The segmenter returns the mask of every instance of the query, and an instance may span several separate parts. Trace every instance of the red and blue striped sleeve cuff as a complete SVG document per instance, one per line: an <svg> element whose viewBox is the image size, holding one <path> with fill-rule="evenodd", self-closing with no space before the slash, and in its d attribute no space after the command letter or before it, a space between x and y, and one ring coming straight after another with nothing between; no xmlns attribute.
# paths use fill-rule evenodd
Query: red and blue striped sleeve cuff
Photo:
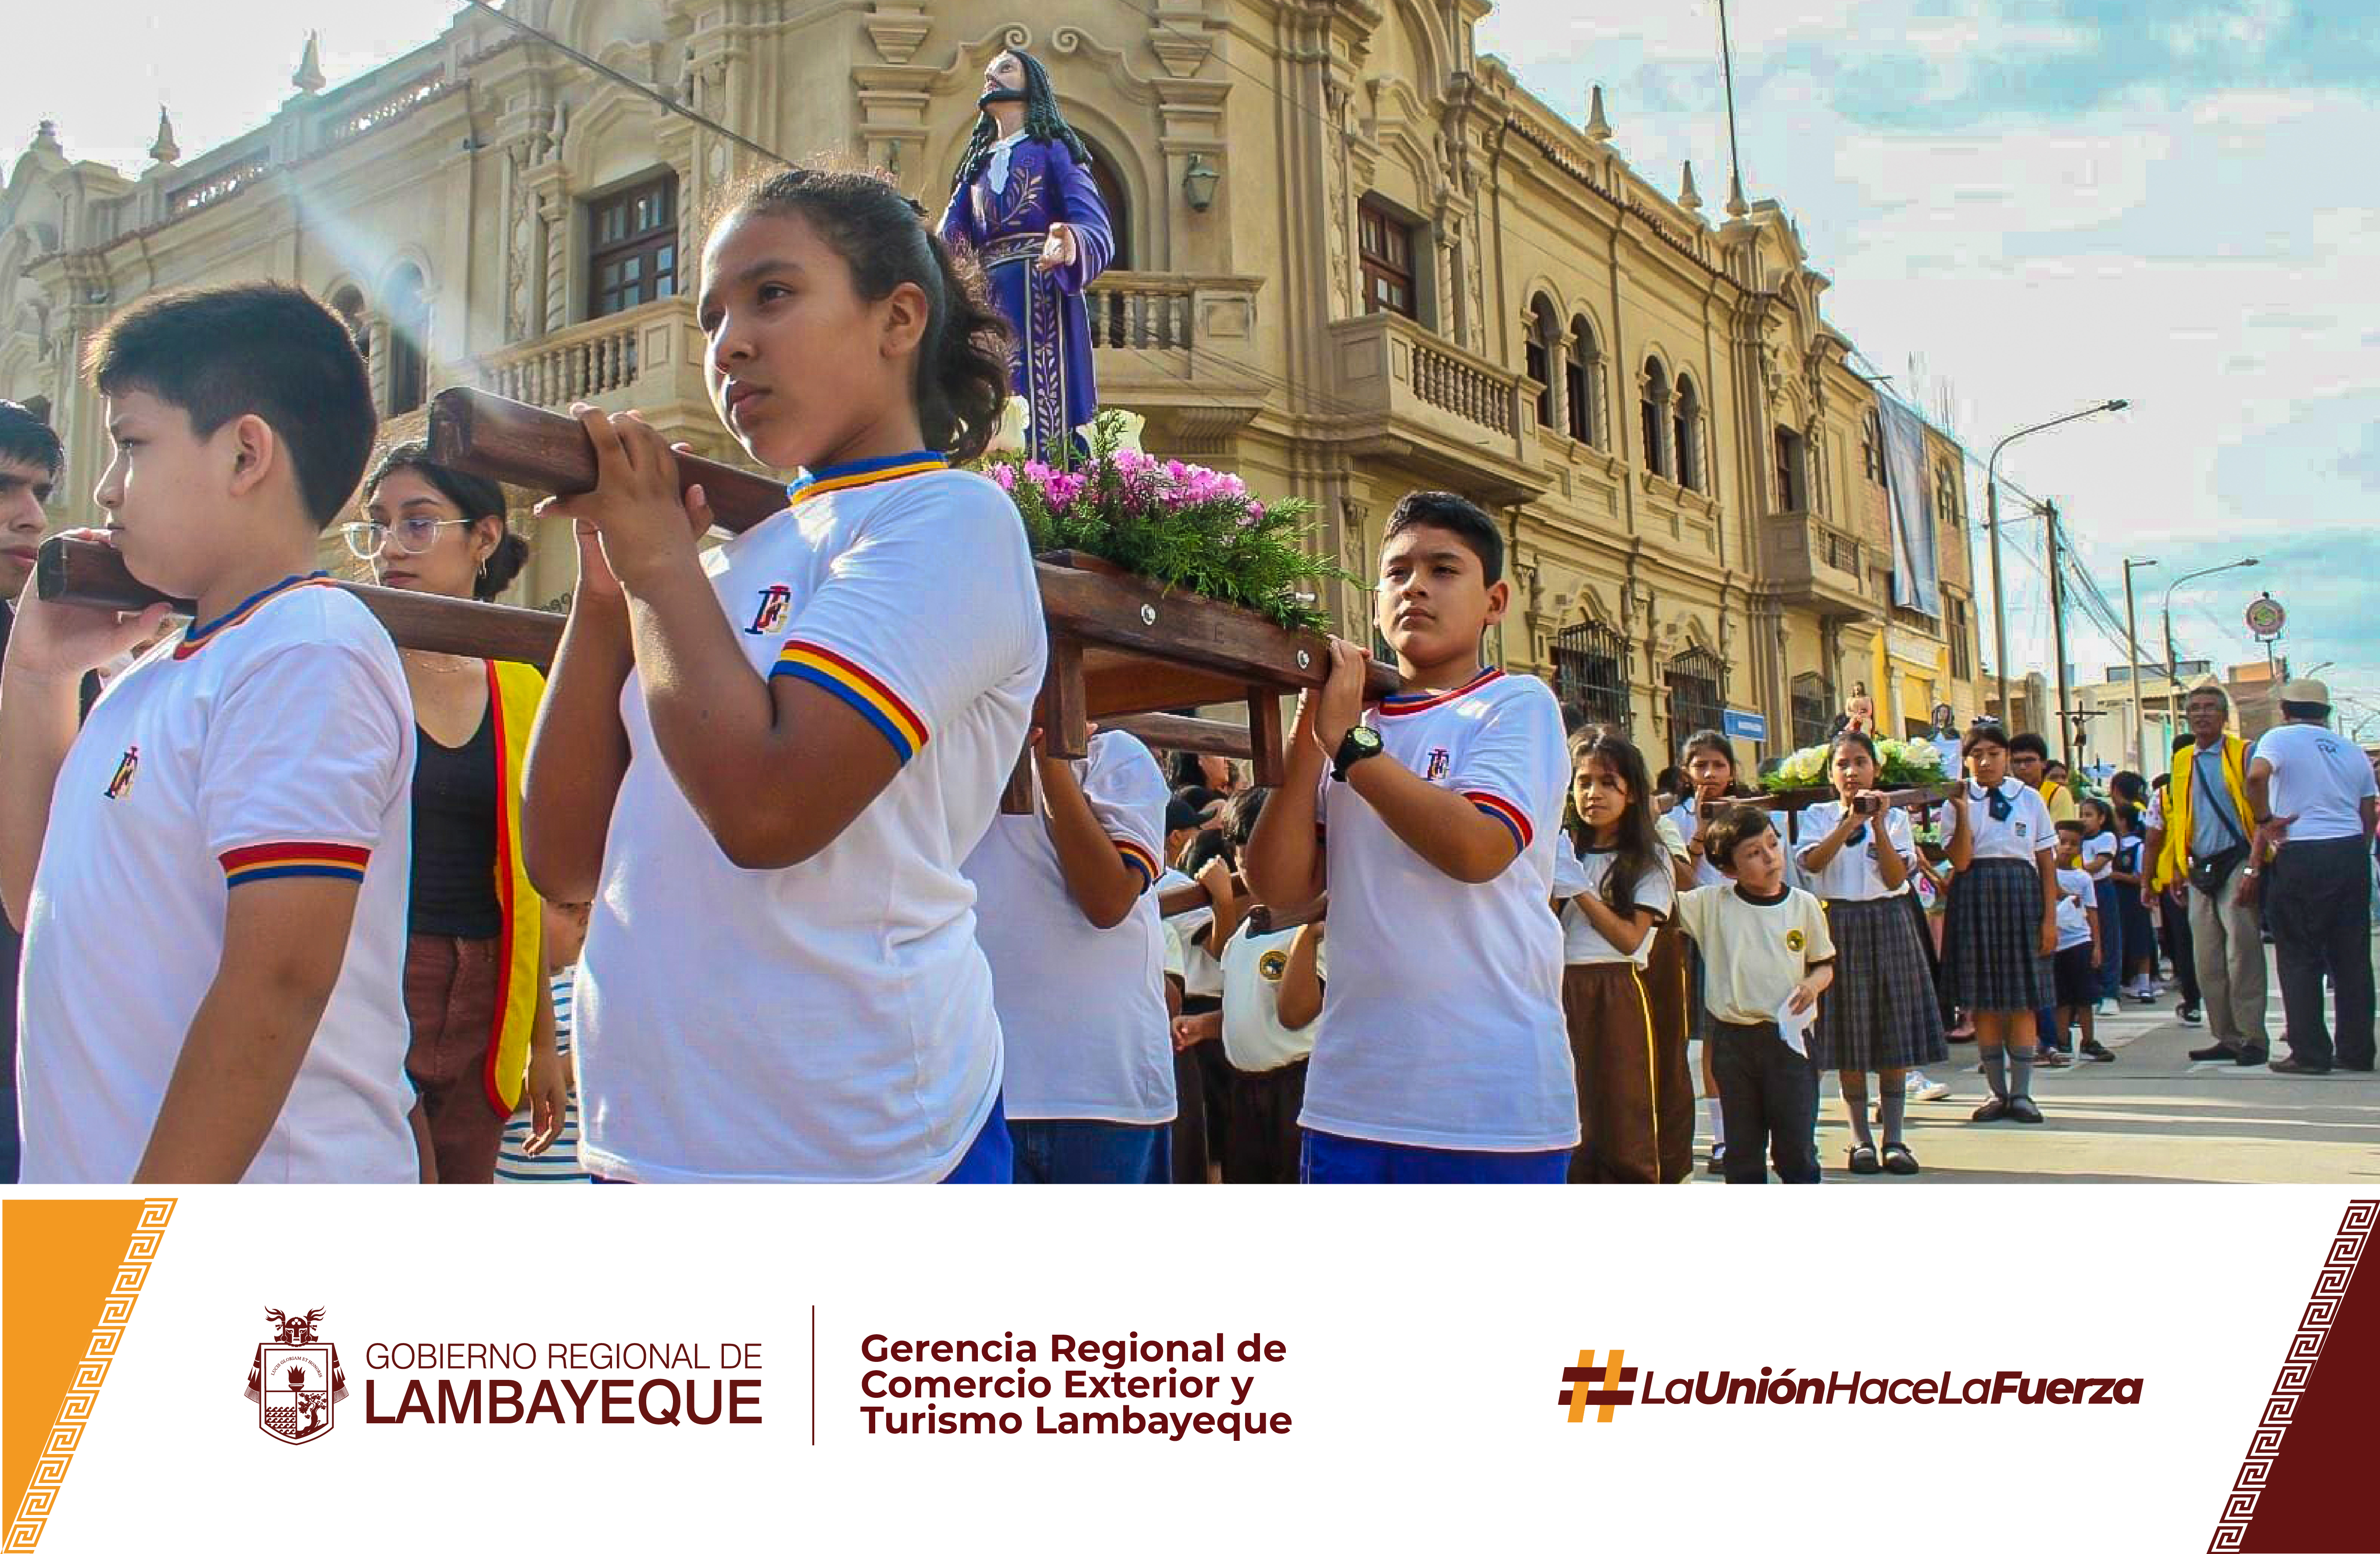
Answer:
<svg viewBox="0 0 2380 1554"><path fill-rule="evenodd" d="M273 879L315 878L340 880L360 885L364 880L371 851L367 847L320 842L288 842L248 845L228 851L219 856L228 887Z"/></svg>
<svg viewBox="0 0 2380 1554"><path fill-rule="evenodd" d="M887 738L904 766L927 744L929 736L926 722L878 676L837 652L816 644L792 639L784 644L771 676L790 675L823 688L849 705Z"/></svg>
<svg viewBox="0 0 2380 1554"><path fill-rule="evenodd" d="M1139 877L1141 889L1144 892L1153 885L1160 873L1154 855L1137 843L1124 837L1112 837L1112 841L1126 866Z"/></svg>
<svg viewBox="0 0 2380 1554"><path fill-rule="evenodd" d="M1524 811L1499 795L1484 791L1471 791L1463 795L1474 806L1506 827L1514 838L1518 851L1525 852L1533 839L1533 828Z"/></svg>

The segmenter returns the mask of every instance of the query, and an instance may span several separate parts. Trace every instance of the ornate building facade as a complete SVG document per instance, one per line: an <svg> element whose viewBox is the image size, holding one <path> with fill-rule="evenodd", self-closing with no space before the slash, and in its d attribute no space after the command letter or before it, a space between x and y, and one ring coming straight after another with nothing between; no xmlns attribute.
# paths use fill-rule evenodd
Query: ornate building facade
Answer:
<svg viewBox="0 0 2380 1554"><path fill-rule="evenodd" d="M835 153L885 167L931 209L945 197L985 63L1003 46L1026 46L1049 63L1117 219L1118 259L1091 298L1102 401L1148 416L1149 447L1236 469L1256 488L1314 498L1324 547L1366 576L1396 497L1420 485L1463 492L1506 525L1516 603L1489 649L1507 668L1545 674L1579 715L1626 723L1656 763L1728 707L1765 713L1772 755L1819 728L1862 682L1896 730L1946 699L1963 716L1978 709L1961 451L1935 432L1943 614L1890 609L1890 550L1874 395L1819 308L1827 287L1781 206L1735 198L1707 216L1689 168L1670 195L1624 160L1599 94L1578 121L1539 100L1472 41L1485 0L1057 0L1025 9L984 0L511 0L518 18L789 160ZM270 275L308 286L353 322L394 438L417 432L426 395L465 382L540 404L631 407L714 456L735 454L706 402L690 292L704 203L762 156L483 14L467 11L434 42L329 91L308 46L292 97L258 130L186 161L163 118L151 164L137 176L67 156L60 131L45 125L0 192L0 395L45 406L68 444L68 488L85 491L105 458L97 405L72 372L83 341L112 310L157 287ZM542 540L519 590L532 603L566 591L573 562L566 536ZM1359 635L1369 605L1352 589L1335 605Z"/></svg>

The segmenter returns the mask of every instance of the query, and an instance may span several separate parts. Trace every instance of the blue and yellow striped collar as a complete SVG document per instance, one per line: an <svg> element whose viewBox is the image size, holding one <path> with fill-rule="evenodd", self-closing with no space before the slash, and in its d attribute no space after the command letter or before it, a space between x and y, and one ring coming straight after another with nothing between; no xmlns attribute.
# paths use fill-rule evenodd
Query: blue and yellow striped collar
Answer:
<svg viewBox="0 0 2380 1554"><path fill-rule="evenodd" d="M797 505L820 495L897 480L912 475L949 468L949 459L943 455L921 449L904 454L832 465L806 472L786 486L791 504Z"/></svg>

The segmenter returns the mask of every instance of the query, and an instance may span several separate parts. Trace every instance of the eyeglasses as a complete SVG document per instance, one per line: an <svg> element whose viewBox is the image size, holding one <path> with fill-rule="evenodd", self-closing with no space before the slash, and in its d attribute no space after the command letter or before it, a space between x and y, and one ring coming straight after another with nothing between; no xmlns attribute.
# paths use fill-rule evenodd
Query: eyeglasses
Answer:
<svg viewBox="0 0 2380 1554"><path fill-rule="evenodd" d="M398 555L416 555L426 552L437 540L439 530L445 527L468 527L471 520L440 518L424 516L407 516L392 525L377 521L351 522L341 527L342 537L353 555L361 560L375 560L392 548Z"/></svg>

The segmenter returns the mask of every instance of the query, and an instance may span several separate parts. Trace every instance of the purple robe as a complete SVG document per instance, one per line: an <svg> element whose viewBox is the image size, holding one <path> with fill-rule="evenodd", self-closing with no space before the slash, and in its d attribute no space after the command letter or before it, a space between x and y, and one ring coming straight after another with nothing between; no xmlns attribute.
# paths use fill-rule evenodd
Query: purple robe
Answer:
<svg viewBox="0 0 2380 1554"><path fill-rule="evenodd" d="M972 249L987 275L992 301L1011 324L1017 345L1012 359L1012 387L1029 407L1028 455L1055 465L1070 459L1075 429L1092 421L1098 410L1091 338L1084 292L1106 267L1114 250L1108 213L1091 177L1061 142L1027 139L1012 147L1004 189L990 188L990 164L965 188L954 191L939 226L945 241ZM1050 227L1058 221L1072 226L1077 255L1073 263L1044 273L1035 268Z"/></svg>

